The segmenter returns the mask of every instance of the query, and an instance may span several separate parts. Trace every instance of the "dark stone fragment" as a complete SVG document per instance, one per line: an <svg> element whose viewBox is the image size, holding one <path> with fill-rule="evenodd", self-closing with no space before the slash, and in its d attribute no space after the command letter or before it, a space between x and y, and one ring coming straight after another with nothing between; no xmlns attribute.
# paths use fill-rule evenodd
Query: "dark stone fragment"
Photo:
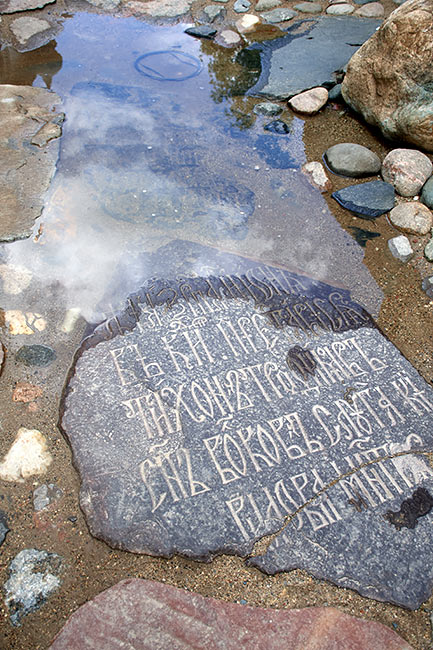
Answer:
<svg viewBox="0 0 433 650"><path fill-rule="evenodd" d="M290 128L284 121L280 120L274 120L264 126L264 129L273 133L285 135L289 133L290 132Z"/></svg>
<svg viewBox="0 0 433 650"><path fill-rule="evenodd" d="M395 206L395 192L392 185L383 181L376 180L370 182L349 186L333 193L332 196L340 205L363 219L372 220L389 211Z"/></svg>
<svg viewBox="0 0 433 650"><path fill-rule="evenodd" d="M354 234L355 239L362 247L366 247L366 242L380 236L380 233L369 231L353 226L349 226L349 228Z"/></svg>
<svg viewBox="0 0 433 650"><path fill-rule="evenodd" d="M0 511L0 546L2 545L5 539L6 535L10 530L8 527L6 515L3 511Z"/></svg>
<svg viewBox="0 0 433 650"><path fill-rule="evenodd" d="M215 28L210 25L206 24L202 24L186 29L185 33L198 38L206 38L210 39L214 37L217 32Z"/></svg>
<svg viewBox="0 0 433 650"><path fill-rule="evenodd" d="M304 379L308 379L308 375L314 375L317 364L312 354L309 350L305 349L298 345L297 345L290 349L287 355L287 362L289 367L297 373L301 374Z"/></svg>
<svg viewBox="0 0 433 650"><path fill-rule="evenodd" d="M427 180L422 189L421 195L420 199L428 208L433 209L433 176Z"/></svg>
<svg viewBox="0 0 433 650"><path fill-rule="evenodd" d="M423 279L422 284L422 288L425 293L431 298L433 298L433 275Z"/></svg>
<svg viewBox="0 0 433 650"><path fill-rule="evenodd" d="M37 366L39 367L46 366L53 362L57 357L56 353L50 346L35 344L37 345L26 345L21 347L16 354L16 360L28 366Z"/></svg>
<svg viewBox="0 0 433 650"><path fill-rule="evenodd" d="M77 521L77 517L75 516L70 516L69 518L68 516L68 521L70 521L72 523L76 523Z"/></svg>
<svg viewBox="0 0 433 650"><path fill-rule="evenodd" d="M400 531L402 527L414 529L419 518L428 514L431 510L433 506L433 498L425 488L420 487L413 493L412 497L403 501L401 505L400 510L395 512L389 511L383 516Z"/></svg>
<svg viewBox="0 0 433 650"><path fill-rule="evenodd" d="M328 91L328 101L332 102L336 102L343 103L343 98L341 92L341 83L339 83L334 86Z"/></svg>

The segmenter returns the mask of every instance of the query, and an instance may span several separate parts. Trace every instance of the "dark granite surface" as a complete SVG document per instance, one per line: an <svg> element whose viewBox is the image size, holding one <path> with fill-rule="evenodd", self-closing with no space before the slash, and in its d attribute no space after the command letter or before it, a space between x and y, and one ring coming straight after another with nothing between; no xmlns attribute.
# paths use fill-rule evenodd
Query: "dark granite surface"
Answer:
<svg viewBox="0 0 433 650"><path fill-rule="evenodd" d="M168 556L177 553L204 560L223 552L249 555L260 538L283 529L286 520L292 518L264 555L251 560L265 571L274 572L299 567L370 596L413 607L429 594L431 554L425 537L432 515L421 516L415 528L398 530L383 515L398 508L419 486L433 491L433 472L421 452L432 449L433 392L391 343L380 334L364 310L351 301L346 291L275 268L252 265L235 275L152 281L128 300L126 311L99 326L81 345L63 400L61 425L73 449L74 461L82 479L81 502L92 534L113 546L134 552Z"/></svg>

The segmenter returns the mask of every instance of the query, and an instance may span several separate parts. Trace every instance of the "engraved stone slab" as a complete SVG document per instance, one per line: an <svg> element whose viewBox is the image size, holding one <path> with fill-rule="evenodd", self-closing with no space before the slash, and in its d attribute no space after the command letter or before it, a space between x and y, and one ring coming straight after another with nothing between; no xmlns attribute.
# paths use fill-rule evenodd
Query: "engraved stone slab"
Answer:
<svg viewBox="0 0 433 650"><path fill-rule="evenodd" d="M257 540L274 533L268 552L249 560L268 572L302 568L376 598L415 608L428 595L432 581L433 554L425 536L433 515L421 509L414 528L397 528L385 514L398 511L420 486L433 494L433 473L423 453L433 449L431 427L433 392L392 344L381 335L363 309L351 300L348 292L277 268L260 266L239 275L150 282L128 300L125 312L100 325L81 345L63 398L61 425L73 449L74 461L82 479L81 504L92 534L123 550L166 556L178 553L197 559L211 559L215 553L252 554Z"/></svg>

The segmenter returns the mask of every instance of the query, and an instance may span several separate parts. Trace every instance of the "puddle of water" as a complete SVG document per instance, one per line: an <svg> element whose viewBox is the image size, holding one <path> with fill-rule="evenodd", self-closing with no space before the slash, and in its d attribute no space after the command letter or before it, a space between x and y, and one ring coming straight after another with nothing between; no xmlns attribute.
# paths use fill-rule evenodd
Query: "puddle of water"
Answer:
<svg viewBox="0 0 433 650"><path fill-rule="evenodd" d="M159 274L172 264L162 256L180 240L288 267L329 283L345 286L373 314L377 313L382 295L362 262L363 250L337 223L319 192L310 185L299 169L305 161L302 119L283 117L290 126L290 134L279 134L263 130L267 121L251 113L255 100L242 94L257 79L255 64L209 42L200 41L184 34L185 24L167 27L147 25L133 18L125 19L79 13L66 20L59 38L35 53L19 54L7 48L0 56L3 83L27 83L50 88L62 96L67 119L64 124L59 164L41 219L35 224L35 232L43 224L41 237L2 246L1 261L27 267L34 275L28 290L19 296L7 297L13 308L30 309L44 313L52 301L79 310L90 323L100 320L109 302L118 310L125 296L157 273L154 262L145 265L142 259L155 260L160 248ZM221 271L210 266L205 247L190 255L181 248L178 274L202 275Z"/></svg>

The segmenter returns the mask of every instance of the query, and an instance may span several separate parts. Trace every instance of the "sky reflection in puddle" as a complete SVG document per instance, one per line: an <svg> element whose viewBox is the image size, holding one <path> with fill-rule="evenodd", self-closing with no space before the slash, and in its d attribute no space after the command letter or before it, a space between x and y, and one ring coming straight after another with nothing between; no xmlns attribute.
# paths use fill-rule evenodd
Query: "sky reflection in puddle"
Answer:
<svg viewBox="0 0 433 650"><path fill-rule="evenodd" d="M253 98L235 97L240 82L233 71L242 72L242 67L232 61L233 54L213 44L200 42L183 33L184 25L165 27L147 25L133 18L123 19L96 15L78 14L66 20L55 49L49 44L49 60L36 62L29 72L34 85L49 86L62 97L67 118L63 130L60 159L42 217L35 225L35 234L42 221L42 237L3 246L3 256L9 264L27 265L39 285L51 288L51 292L40 292L38 311L43 312L47 295L54 295L53 285L59 288L65 308L79 308L86 319L93 322L102 318L101 296L109 296L114 309L120 308L124 297L156 272L141 265L139 278L133 263L144 252L152 253L174 240L184 240L294 269L318 279L350 288L353 294L372 314L377 313L382 295L362 262L363 250L336 222L319 192L312 188L299 169L305 161L302 119L293 118L288 136L264 131L267 120L252 115ZM182 260L178 273L201 276L207 266L205 247L202 256ZM252 71L244 70L247 83ZM156 51L163 54L142 57Z"/></svg>

